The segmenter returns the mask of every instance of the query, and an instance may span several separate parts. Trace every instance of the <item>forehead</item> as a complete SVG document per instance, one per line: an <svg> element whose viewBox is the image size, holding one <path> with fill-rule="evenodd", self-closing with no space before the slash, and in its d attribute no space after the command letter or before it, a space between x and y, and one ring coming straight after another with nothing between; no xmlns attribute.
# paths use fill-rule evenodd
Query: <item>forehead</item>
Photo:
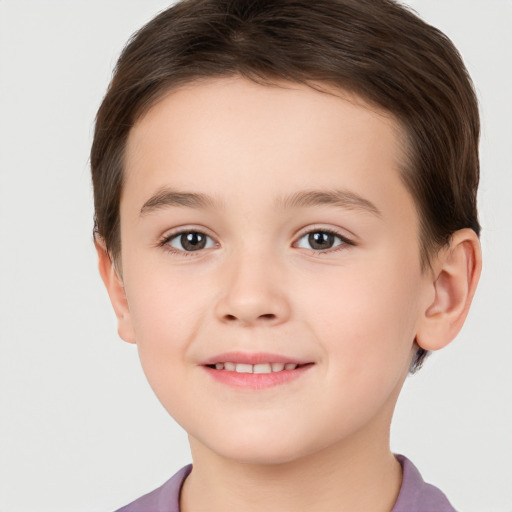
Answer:
<svg viewBox="0 0 512 512"><path fill-rule="evenodd" d="M278 198L301 189L336 188L340 186L358 195L383 196L387 189L394 191L401 186L400 171L403 160L403 142L405 138L399 124L391 114L370 105L358 96L349 92L323 86L323 92L306 85L284 82L270 86L258 84L241 78L221 78L194 83L172 91L159 101L136 123L129 136L125 156L125 185L122 201L137 202L139 208L159 188L171 185L178 189L191 189L217 197L217 205L237 202L248 204L256 198L268 206L278 204Z"/></svg>
<svg viewBox="0 0 512 512"><path fill-rule="evenodd" d="M253 140L268 143L269 129L277 130L282 129L292 135L306 134L306 128L313 128L321 138L325 138L323 131L350 125L345 135L352 133L353 137L358 137L361 128L367 132L374 131L379 138L386 132L385 142L394 147L398 141L404 139L405 132L392 114L381 107L370 103L357 94L326 84L313 82L310 86L292 82L280 81L264 85L239 77L230 77L199 80L171 90L160 98L135 124L129 135L128 150L146 133L149 127L165 128L164 136L178 135L188 129L198 133L207 133L210 140L223 134L217 129L222 126L224 132L229 126L234 132L243 127L242 133ZM287 141L278 139L275 143ZM302 127L302 133L297 132ZM312 130L307 136L312 136Z"/></svg>

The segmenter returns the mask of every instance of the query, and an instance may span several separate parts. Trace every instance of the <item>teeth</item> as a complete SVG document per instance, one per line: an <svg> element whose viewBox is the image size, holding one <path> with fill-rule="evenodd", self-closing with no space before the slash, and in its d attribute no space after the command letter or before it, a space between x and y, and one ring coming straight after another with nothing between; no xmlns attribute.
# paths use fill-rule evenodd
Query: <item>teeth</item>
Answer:
<svg viewBox="0 0 512 512"><path fill-rule="evenodd" d="M245 364L239 363L235 365L237 366L236 367L235 371L238 373L253 373L253 365L249 364Z"/></svg>
<svg viewBox="0 0 512 512"><path fill-rule="evenodd" d="M272 371L271 365L267 363L268 364L258 364L254 365L253 372L254 373L256 374L271 373Z"/></svg>
<svg viewBox="0 0 512 512"><path fill-rule="evenodd" d="M234 371L238 373L245 373L266 374L274 372L278 372L284 370L295 370L299 365L292 363L265 363L253 365L249 364L226 362L224 363L216 363L214 367L218 370Z"/></svg>

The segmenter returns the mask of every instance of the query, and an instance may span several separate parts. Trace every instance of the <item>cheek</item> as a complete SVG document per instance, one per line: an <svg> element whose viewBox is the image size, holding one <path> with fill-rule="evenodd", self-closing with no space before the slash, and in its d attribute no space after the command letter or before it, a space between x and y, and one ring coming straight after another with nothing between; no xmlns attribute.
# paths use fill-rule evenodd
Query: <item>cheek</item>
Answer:
<svg viewBox="0 0 512 512"><path fill-rule="evenodd" d="M154 268L150 271L141 272L131 280L127 295L131 318L136 335L136 342L142 366L149 382L160 397L159 389L173 388L173 382L185 378L181 373L188 361L187 356L189 348L197 333L200 319L204 317L206 305L210 302L205 295L207 286L204 281L190 281L182 276Z"/></svg>
<svg viewBox="0 0 512 512"><path fill-rule="evenodd" d="M347 374L372 369L376 375L380 372L387 373L388 369L396 364L407 365L414 338L419 309L416 299L419 284L419 274L416 268L406 261L402 262L390 258L391 263L387 265L384 256L377 265L367 265L359 269L354 266L348 269L342 269L337 276L326 279L324 283L316 281L316 285L302 295L308 298L304 308L304 315L312 322L316 337L322 342L330 360L339 363L347 370ZM308 311L314 311L313 317Z"/></svg>
<svg viewBox="0 0 512 512"><path fill-rule="evenodd" d="M324 376L329 385L325 394L319 396L316 401L318 408L324 411L340 411L331 413L336 417L335 424L342 425L349 431L363 425L379 411L387 410L388 404L394 404L394 398L407 374L412 354L416 319L411 302L412 283L405 275L403 280L394 280L382 273L367 270L366 274L345 276L341 285L328 295L315 293L309 295L307 307L318 314L308 314L309 326L322 348L326 363ZM346 411L350 411L351 419L347 420Z"/></svg>
<svg viewBox="0 0 512 512"><path fill-rule="evenodd" d="M189 275L178 268L173 269L164 264L136 268L132 275L127 276L127 282L131 283L127 291L127 296L130 312L137 336L137 342L144 344L148 343L155 344L161 342L170 345L182 344L184 333L193 336L194 328L191 324L200 314L204 306L208 301L207 296L211 289L205 276Z"/></svg>
<svg viewBox="0 0 512 512"><path fill-rule="evenodd" d="M190 376L188 371L187 351L196 328L193 319L190 314L191 300L186 294L177 290L174 282L164 283L162 282L151 287L132 289L135 299L129 304L136 335L136 344L141 365L147 380L156 396L167 411L179 422L183 409L187 410L188 404L181 399L183 389L192 387L192 383L188 380Z"/></svg>

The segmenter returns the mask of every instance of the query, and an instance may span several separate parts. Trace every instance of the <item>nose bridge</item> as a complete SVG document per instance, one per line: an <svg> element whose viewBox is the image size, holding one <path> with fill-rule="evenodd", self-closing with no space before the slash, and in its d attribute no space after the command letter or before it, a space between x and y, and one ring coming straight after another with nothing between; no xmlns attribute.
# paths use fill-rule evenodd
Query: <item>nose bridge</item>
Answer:
<svg viewBox="0 0 512 512"><path fill-rule="evenodd" d="M277 324L285 321L289 315L289 305L283 280L282 268L278 256L268 246L264 247L259 244L251 244L247 241L225 259L224 265L221 292L216 308L218 317L223 321L236 322L246 325L257 323Z"/></svg>

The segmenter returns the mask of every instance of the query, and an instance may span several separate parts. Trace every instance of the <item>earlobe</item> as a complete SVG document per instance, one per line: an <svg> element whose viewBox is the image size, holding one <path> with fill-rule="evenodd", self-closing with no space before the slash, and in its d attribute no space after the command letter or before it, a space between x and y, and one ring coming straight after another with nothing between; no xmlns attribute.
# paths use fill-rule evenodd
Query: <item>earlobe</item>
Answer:
<svg viewBox="0 0 512 512"><path fill-rule="evenodd" d="M421 348L431 351L437 350L449 344L459 332L466 318L477 286L481 271L481 251L478 237L472 229L463 229L454 233L448 247L442 249L438 255L433 266L432 284L434 292L434 299L428 304L420 321L420 325L416 337L416 342Z"/></svg>
<svg viewBox="0 0 512 512"><path fill-rule="evenodd" d="M95 245L98 256L98 265L100 274L108 293L117 318L119 336L125 341L131 343L135 343L135 335L132 323L124 286L122 281L106 248L104 242L101 238L95 238Z"/></svg>

